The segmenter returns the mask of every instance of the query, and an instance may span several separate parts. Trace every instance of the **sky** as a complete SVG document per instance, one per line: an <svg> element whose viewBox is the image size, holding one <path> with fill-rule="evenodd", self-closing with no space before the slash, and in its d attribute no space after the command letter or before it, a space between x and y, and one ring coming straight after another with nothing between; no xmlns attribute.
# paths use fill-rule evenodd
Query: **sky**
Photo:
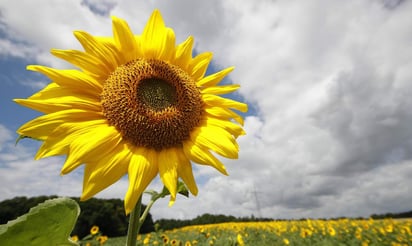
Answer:
<svg viewBox="0 0 412 246"><path fill-rule="evenodd" d="M222 159L230 176L223 176L211 167L195 165L194 171L199 187L199 195L187 198L180 195L172 207L167 207L168 199L159 200L150 211L155 219L166 218L189 219L205 213L276 218L318 218L367 216L381 213L410 211L412 202L412 95L412 1L392 0L298 0L224 1L178 0L174 1L92 0L24 0L12 1L0 0L0 200L21 196L53 195L66 196L81 196L83 168L61 177L60 172L65 157L55 157L34 161L34 156L40 143L33 140L23 140L16 146L16 128L41 114L13 103L12 98L25 98L42 88L49 82L45 77L26 70L27 64L40 64L64 69L70 66L49 53L50 48L69 49L82 49L72 34L73 30L84 30L94 35L112 36L110 16L114 15L127 20L134 33L141 33L153 9L160 9L167 26L174 29L178 44L193 34L195 41L195 52L213 51L214 57L209 73L231 66L236 66L225 82L241 85L240 92L232 96L249 104L250 110L245 116L245 128L247 135L239 137L240 151L238 160ZM124 178L96 196L102 198L123 198L128 186L128 178ZM162 186L157 178L149 188L160 190ZM147 202L149 198L145 196L142 201Z"/></svg>

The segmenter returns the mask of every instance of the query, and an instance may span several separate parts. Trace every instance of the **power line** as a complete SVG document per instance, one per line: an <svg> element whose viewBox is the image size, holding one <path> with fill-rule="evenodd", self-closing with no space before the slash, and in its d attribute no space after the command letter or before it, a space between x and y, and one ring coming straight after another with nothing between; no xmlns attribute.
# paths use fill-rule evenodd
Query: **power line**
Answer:
<svg viewBox="0 0 412 246"><path fill-rule="evenodd" d="M252 193L253 193L255 199L257 212L258 212L258 217L261 218L262 218L261 210L260 201L259 203L258 193L262 193L261 192L257 192L256 190L256 186L254 184L254 189Z"/></svg>

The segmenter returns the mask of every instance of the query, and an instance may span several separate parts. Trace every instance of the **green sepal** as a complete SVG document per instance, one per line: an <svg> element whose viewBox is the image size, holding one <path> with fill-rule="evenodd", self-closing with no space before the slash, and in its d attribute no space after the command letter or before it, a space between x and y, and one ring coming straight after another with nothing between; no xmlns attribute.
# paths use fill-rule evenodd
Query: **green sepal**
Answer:
<svg viewBox="0 0 412 246"><path fill-rule="evenodd" d="M156 200L160 198L163 198L169 195L170 195L170 193L166 186L163 186L163 188L161 192L159 194L157 191L153 190L149 190L144 192L148 194L149 194L152 196L152 200ZM186 186L183 182L179 180L177 184L177 193L187 197L189 197L189 192Z"/></svg>
<svg viewBox="0 0 412 246"><path fill-rule="evenodd" d="M178 181L177 190L178 193L186 197L189 197L189 193L188 189L184 183L180 181Z"/></svg>
<svg viewBox="0 0 412 246"><path fill-rule="evenodd" d="M70 240L70 234L74 227L78 216L80 213L79 205L73 200L69 198L58 198L48 200L40 204L33 208L31 208L29 212L6 224L0 226L0 241L2 246L29 245L35 246L52 245L66 246L78 244Z"/></svg>
<svg viewBox="0 0 412 246"><path fill-rule="evenodd" d="M15 142L15 146L16 145L20 142L20 140L28 138L31 139L38 141L42 141L41 140L27 136L21 135L19 135Z"/></svg>

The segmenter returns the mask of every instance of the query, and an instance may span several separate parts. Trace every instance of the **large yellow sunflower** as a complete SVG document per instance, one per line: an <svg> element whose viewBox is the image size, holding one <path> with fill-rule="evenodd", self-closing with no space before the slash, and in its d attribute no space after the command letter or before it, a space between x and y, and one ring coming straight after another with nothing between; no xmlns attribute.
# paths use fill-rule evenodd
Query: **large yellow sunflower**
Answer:
<svg viewBox="0 0 412 246"><path fill-rule="evenodd" d="M60 173L66 174L85 163L82 199L88 199L118 180L128 173L129 187L125 197L125 208L127 215L133 209L138 199L151 181L159 174L162 181L171 193L170 205L175 201L178 177L182 179L192 194L196 195L198 191L193 175L190 161L214 167L222 173L227 174L224 166L210 151L231 159L238 158L238 145L235 138L246 133L242 130L243 118L232 110L247 112L247 104L218 96L238 90L239 85L219 85L220 81L233 70L233 66L205 77L207 68L212 58L212 53L204 52L192 58L193 38L189 37L180 44L176 45L174 31L166 27L159 11L155 9L141 35L134 35L124 20L113 17L113 37L97 37L83 31L73 32L85 51L52 49L52 54L78 67L81 70L62 70L36 65L28 66L28 70L40 72L53 81L43 89L27 99L14 99L18 103L46 114L24 124L16 131L21 135L39 139L43 142L36 155L36 159L57 155L68 155Z"/></svg>

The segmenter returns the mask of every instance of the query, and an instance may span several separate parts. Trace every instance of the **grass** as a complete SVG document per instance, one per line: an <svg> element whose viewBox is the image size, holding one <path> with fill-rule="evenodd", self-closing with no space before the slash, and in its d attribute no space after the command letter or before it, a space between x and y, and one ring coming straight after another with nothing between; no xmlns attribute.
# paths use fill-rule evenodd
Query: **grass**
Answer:
<svg viewBox="0 0 412 246"><path fill-rule="evenodd" d="M109 240L103 245L108 246L125 246L126 242L126 237L117 237L113 238L109 238Z"/></svg>

